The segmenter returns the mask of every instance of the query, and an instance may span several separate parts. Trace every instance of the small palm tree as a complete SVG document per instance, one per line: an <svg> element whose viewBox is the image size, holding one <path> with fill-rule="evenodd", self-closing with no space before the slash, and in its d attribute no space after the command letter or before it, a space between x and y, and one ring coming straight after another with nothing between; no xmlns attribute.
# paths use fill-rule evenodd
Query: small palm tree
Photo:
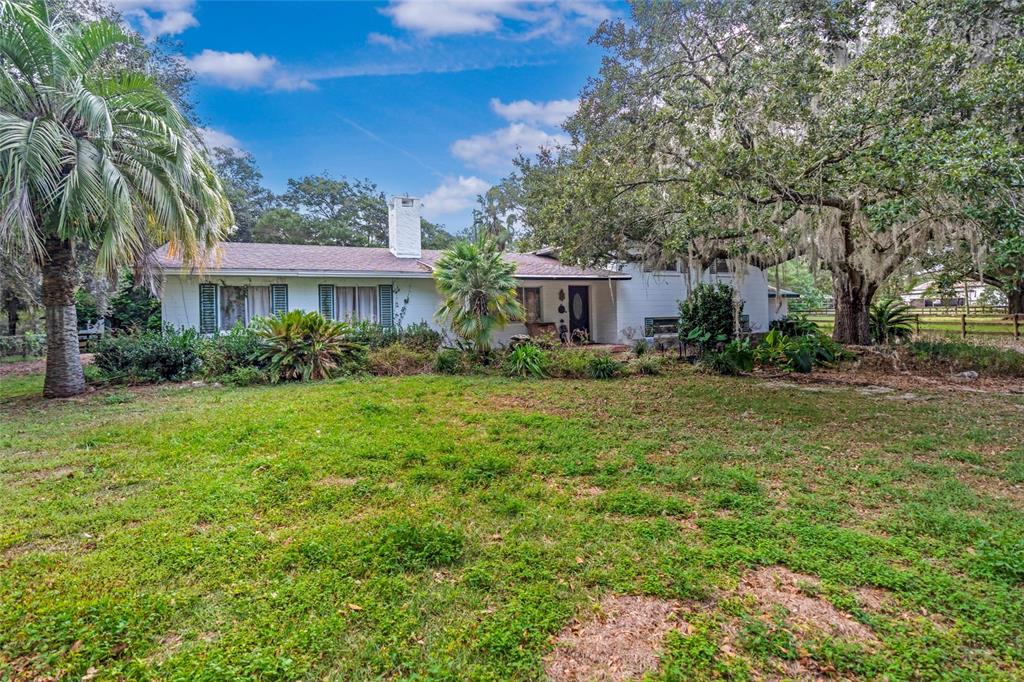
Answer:
<svg viewBox="0 0 1024 682"><path fill-rule="evenodd" d="M156 245L167 241L172 251L195 265L230 231L233 221L230 206L191 126L150 76L109 66L118 60L108 58L132 40L117 26L107 20L73 25L51 16L43 1L0 0L0 250L41 266L47 337L47 359L44 396L61 398L82 392L85 387L78 347L74 294L79 282L75 250L87 247L97 252L97 268L113 275L126 264L141 264Z"/></svg>
<svg viewBox="0 0 1024 682"><path fill-rule="evenodd" d="M872 340L877 344L896 343L910 339L913 333L914 318L909 307L903 304L898 299L888 299L871 306L869 313L870 328Z"/></svg>
<svg viewBox="0 0 1024 682"><path fill-rule="evenodd" d="M490 350L492 334L513 320L522 318L523 310L516 296L515 264L504 260L496 243L487 237L473 242L459 242L451 249L444 252L435 265L434 276L437 287L444 299L435 317L440 321L450 320L453 330L462 338L470 342L478 353L483 354Z"/></svg>

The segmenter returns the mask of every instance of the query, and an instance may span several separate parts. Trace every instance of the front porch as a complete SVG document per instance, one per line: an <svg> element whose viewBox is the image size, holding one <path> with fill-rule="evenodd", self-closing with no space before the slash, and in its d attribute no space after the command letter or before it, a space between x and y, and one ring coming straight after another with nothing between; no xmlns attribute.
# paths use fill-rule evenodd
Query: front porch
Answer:
<svg viewBox="0 0 1024 682"><path fill-rule="evenodd" d="M613 344L618 340L616 332L615 281L601 279L587 280L546 280L522 278L518 280L517 293L524 308L525 320L507 325L496 337L497 343L505 343L512 337L518 335L532 335L551 329L558 338L570 338L577 343Z"/></svg>

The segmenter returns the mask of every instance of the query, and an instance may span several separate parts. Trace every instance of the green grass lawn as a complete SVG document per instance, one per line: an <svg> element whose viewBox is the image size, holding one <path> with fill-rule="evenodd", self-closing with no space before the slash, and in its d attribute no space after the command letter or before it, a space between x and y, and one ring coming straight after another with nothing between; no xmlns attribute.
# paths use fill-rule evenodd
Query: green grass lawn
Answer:
<svg viewBox="0 0 1024 682"><path fill-rule="evenodd" d="M96 393L80 401L47 404L23 395L38 387L38 377L0 392L0 629L0 679L41 676L105 679L391 679L541 679L554 635L608 594L648 595L682 602L688 626L668 635L657 679L755 679L797 666L824 673L864 679L1020 679L1024 674L1024 398L981 394L937 394L913 401L841 387L812 391L750 379L718 378L681 370L670 375L609 381L534 381L426 376L238 389L169 387ZM802 588L869 629L872 641L853 641L800 626L782 607L768 611L736 588L757 566L782 566L821 582Z"/></svg>

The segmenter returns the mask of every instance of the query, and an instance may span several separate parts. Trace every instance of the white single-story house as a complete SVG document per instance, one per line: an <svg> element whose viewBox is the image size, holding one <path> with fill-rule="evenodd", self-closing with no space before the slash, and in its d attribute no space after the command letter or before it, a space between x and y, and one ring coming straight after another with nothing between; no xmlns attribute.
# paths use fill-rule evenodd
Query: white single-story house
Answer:
<svg viewBox="0 0 1024 682"><path fill-rule="evenodd" d="M433 267L442 252L421 249L419 198L395 197L389 203L389 248L373 248L225 242L220 245L216 255L199 271L187 267L164 246L155 254L163 272L161 297L163 322L177 328L193 328L202 333L216 333L257 317L295 309L318 311L330 319L365 320L387 326L425 322L438 329L442 328L435 316L441 301L433 279ZM507 326L497 340L502 343L513 335L539 329L583 337L595 343L621 343L650 334L652 329L676 323L679 301L687 297L690 279L684 269L649 271L637 264L614 265L606 269L577 267L561 263L551 251L504 254L514 264L526 320ZM700 281L725 282L738 287L744 305L743 320L751 332L766 332L770 321L786 315L788 291L777 296L761 270L750 266L740 275L732 275L723 259L701 274Z"/></svg>

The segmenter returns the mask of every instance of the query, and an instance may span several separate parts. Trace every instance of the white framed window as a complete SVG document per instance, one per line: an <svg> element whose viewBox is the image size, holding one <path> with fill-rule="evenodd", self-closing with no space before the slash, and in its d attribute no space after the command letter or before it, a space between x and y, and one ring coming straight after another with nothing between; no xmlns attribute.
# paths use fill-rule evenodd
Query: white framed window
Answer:
<svg viewBox="0 0 1024 682"><path fill-rule="evenodd" d="M239 322L244 325L246 321L247 298L245 286L219 286L219 329L224 332L233 328Z"/></svg>
<svg viewBox="0 0 1024 682"><path fill-rule="evenodd" d="M353 322L358 321L370 322L375 324L380 322L378 306L378 288L374 286L338 286L336 295L337 307L337 319Z"/></svg>
<svg viewBox="0 0 1024 682"><path fill-rule="evenodd" d="M266 317L272 315L271 296L271 290L270 286L250 286L248 293L248 314L246 322L248 325L255 317Z"/></svg>
<svg viewBox="0 0 1024 682"><path fill-rule="evenodd" d="M523 322L538 322L542 321L541 296L541 289L538 287L517 287L517 298L522 306L524 311Z"/></svg>

